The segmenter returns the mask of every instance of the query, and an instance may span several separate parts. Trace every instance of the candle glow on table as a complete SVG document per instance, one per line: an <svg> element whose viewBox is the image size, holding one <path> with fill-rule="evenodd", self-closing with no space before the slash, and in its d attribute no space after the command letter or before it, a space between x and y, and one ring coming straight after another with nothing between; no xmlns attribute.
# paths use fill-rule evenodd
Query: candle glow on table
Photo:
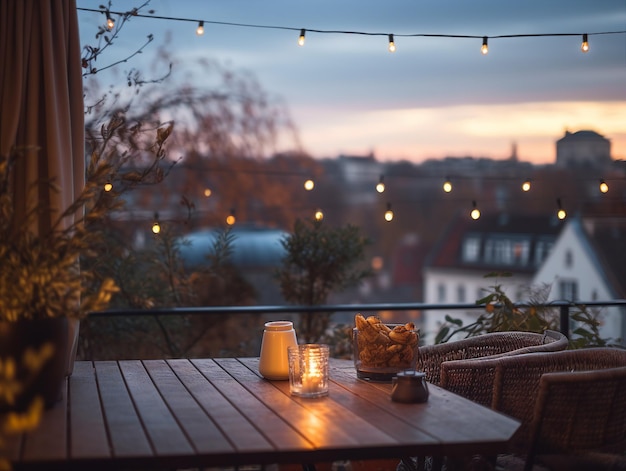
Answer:
<svg viewBox="0 0 626 471"><path fill-rule="evenodd" d="M291 394L302 397L320 397L328 394L328 368L329 350L328 345L318 344L304 344L306 345L290 346L288 349L290 390Z"/></svg>

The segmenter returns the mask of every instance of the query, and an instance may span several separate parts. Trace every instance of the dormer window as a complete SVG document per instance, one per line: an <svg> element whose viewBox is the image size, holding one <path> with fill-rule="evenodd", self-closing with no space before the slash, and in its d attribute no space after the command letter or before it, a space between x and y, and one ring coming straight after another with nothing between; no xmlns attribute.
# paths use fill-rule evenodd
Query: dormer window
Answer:
<svg viewBox="0 0 626 471"><path fill-rule="evenodd" d="M462 252L462 258L464 262L478 262L480 254L480 238L476 236L469 236L464 241Z"/></svg>

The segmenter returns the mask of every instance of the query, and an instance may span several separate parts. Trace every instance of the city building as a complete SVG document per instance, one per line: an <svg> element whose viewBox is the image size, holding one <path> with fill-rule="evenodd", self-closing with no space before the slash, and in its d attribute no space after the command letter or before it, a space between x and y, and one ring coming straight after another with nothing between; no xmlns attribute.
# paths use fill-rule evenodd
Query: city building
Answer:
<svg viewBox="0 0 626 471"><path fill-rule="evenodd" d="M595 131L587 130L582 130L573 133L566 131L564 137L556 141L556 165L563 167L603 167L612 163L611 152L611 141Z"/></svg>

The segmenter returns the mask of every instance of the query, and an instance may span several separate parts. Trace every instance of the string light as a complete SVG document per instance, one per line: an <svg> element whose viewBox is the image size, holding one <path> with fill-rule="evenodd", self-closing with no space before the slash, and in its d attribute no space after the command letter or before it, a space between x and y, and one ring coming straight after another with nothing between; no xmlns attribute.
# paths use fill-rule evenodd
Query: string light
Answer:
<svg viewBox="0 0 626 471"><path fill-rule="evenodd" d="M567 213L566 212L562 207L560 198L557 198L557 208L558 208L557 212L557 216L559 220L563 220L567 217Z"/></svg>
<svg viewBox="0 0 626 471"><path fill-rule="evenodd" d="M472 201L472 204L473 208L470 214L471 218L474 220L475 220L479 219L481 214L478 208L477 209L477 205L476 201Z"/></svg>
<svg viewBox="0 0 626 471"><path fill-rule="evenodd" d="M235 214L233 213L235 213L234 209L231 209L231 211L229 215L227 216L226 220L226 224L230 226L234 225L236 221Z"/></svg>
<svg viewBox="0 0 626 471"><path fill-rule="evenodd" d="M379 193L383 193L385 190L384 178L383 175L381 175L378 183L376 186L376 191Z"/></svg>
<svg viewBox="0 0 626 471"><path fill-rule="evenodd" d="M599 186L599 188L600 192L604 194L608 192L609 191L609 187L605 180L601 180Z"/></svg>
<svg viewBox="0 0 626 471"><path fill-rule="evenodd" d="M447 176L446 179L443 185L443 191L447 193L450 193L452 190L452 184Z"/></svg>
<svg viewBox="0 0 626 471"><path fill-rule="evenodd" d="M301 29L298 41L298 45L301 46L303 46L305 42L305 34L306 30L305 29Z"/></svg>
<svg viewBox="0 0 626 471"><path fill-rule="evenodd" d="M396 51L396 48L394 40L394 36L393 34L389 34L388 37L389 38L388 51L392 53Z"/></svg>
<svg viewBox="0 0 626 471"><path fill-rule="evenodd" d="M115 26L115 23L111 16L109 11L107 9L106 14L106 22L108 30L112 30Z"/></svg>
<svg viewBox="0 0 626 471"><path fill-rule="evenodd" d="M530 191L531 187L531 181L530 179L526 179L522 184L522 189L525 193L526 192Z"/></svg>
<svg viewBox="0 0 626 471"><path fill-rule="evenodd" d="M199 37L200 36L204 34L204 21L199 21L196 31L196 33Z"/></svg>
<svg viewBox="0 0 626 471"><path fill-rule="evenodd" d="M155 234L159 234L161 231L161 227L159 221L158 214L159 213L155 212L154 217L154 221L152 227L152 232Z"/></svg>
<svg viewBox="0 0 626 471"><path fill-rule="evenodd" d="M462 39L473 39L482 38L485 47L488 39L522 38L539 37L552 37L575 36L580 37L582 33L531 33L487 36L477 35L445 34L430 34L422 33L392 34L377 32L373 32L346 30L329 30L306 28L307 31L322 34L340 34L378 36L387 36L391 39L395 37L451 38ZM227 26L250 28L296 31L305 31L305 29L298 27L242 23L219 21L203 20L178 17L162 16L151 14L143 14L137 10L124 12L122 11L113 11L109 12L109 10L77 7L78 11L92 12L101 13L106 12L108 17L110 13L121 15L127 15L132 14L132 17L184 22L203 23ZM593 35L609 35L626 34L626 30L617 30L613 31L604 31L582 34L584 40ZM114 25L113 19L111 22Z"/></svg>
<svg viewBox="0 0 626 471"><path fill-rule="evenodd" d="M324 216L323 212L321 209L317 209L314 216L315 218L315 220L319 221L323 220Z"/></svg>
<svg viewBox="0 0 626 471"><path fill-rule="evenodd" d="M488 37L484 36L486 37L483 37L481 49L481 53L484 55L488 54Z"/></svg>
<svg viewBox="0 0 626 471"><path fill-rule="evenodd" d="M209 188L205 188L204 192L204 196L208 198L209 197L212 195L212 190Z"/></svg>
<svg viewBox="0 0 626 471"><path fill-rule="evenodd" d="M392 221L394 217L394 214L391 208L391 203L387 203L387 209L384 215L384 219L388 222Z"/></svg>
<svg viewBox="0 0 626 471"><path fill-rule="evenodd" d="M304 186L305 190L309 191L313 190L315 185L313 180L311 179L309 179L305 181Z"/></svg>
<svg viewBox="0 0 626 471"><path fill-rule="evenodd" d="M104 184L104 188L103 188L105 192L110 192L113 188L113 184L109 181L108 181Z"/></svg>
<svg viewBox="0 0 626 471"><path fill-rule="evenodd" d="M583 34L582 37L581 50L583 53L587 53L589 50L588 36L587 34Z"/></svg>

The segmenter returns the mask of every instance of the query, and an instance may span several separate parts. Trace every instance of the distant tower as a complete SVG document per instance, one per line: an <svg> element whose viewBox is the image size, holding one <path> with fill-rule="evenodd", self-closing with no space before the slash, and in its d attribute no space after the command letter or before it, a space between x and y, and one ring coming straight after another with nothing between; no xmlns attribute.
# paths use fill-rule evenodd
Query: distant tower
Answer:
<svg viewBox="0 0 626 471"><path fill-rule="evenodd" d="M518 161L518 154L517 143L514 141L513 141L511 149L511 153L510 158L511 161L516 162Z"/></svg>

